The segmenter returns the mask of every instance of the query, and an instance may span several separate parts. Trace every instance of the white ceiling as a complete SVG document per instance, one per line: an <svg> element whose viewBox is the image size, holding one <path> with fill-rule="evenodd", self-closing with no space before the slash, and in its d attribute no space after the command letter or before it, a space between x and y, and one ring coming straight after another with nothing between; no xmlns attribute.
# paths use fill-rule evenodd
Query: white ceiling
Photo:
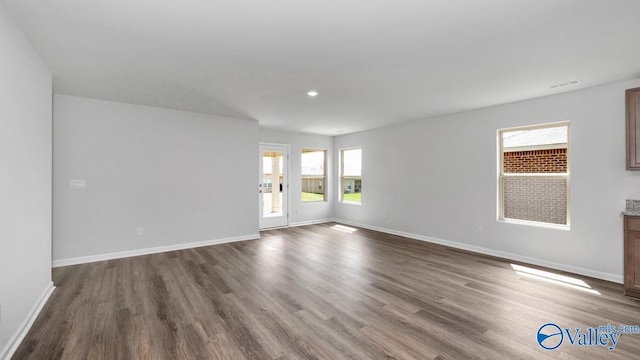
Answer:
<svg viewBox="0 0 640 360"><path fill-rule="evenodd" d="M547 95L640 76L640 0L209 0L3 0L8 9L53 71L55 93L256 119L261 126L331 135L353 132L395 123ZM581 84L553 89L549 86L578 79ZM305 93L312 88L321 93L314 99Z"/></svg>

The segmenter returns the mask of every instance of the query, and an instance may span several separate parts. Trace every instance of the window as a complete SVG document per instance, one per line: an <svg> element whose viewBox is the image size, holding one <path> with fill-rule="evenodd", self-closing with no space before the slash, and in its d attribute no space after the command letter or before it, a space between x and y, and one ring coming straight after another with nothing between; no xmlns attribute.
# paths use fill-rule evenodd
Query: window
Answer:
<svg viewBox="0 0 640 360"><path fill-rule="evenodd" d="M362 186L361 171L361 156L362 152L361 148L353 148L349 149L340 149L340 202L348 203L361 204L361 190Z"/></svg>
<svg viewBox="0 0 640 360"><path fill-rule="evenodd" d="M302 149L301 160L301 174L302 179L301 194L302 202L307 202L326 201L326 165L325 160L326 150L320 150Z"/></svg>
<svg viewBox="0 0 640 360"><path fill-rule="evenodd" d="M557 123L499 130L498 135L500 163L499 170L499 203L498 214L500 220L508 221L512 220L533 225L547 225L565 227L569 227L569 187L569 122Z"/></svg>

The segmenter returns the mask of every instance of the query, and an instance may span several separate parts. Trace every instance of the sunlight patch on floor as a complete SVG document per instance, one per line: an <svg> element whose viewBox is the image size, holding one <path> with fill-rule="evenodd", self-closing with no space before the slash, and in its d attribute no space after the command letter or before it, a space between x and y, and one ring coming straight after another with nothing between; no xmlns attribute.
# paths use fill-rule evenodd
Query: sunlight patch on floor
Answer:
<svg viewBox="0 0 640 360"><path fill-rule="evenodd" d="M519 276L520 275L538 280L547 282L590 293L598 295L602 295L598 291L593 289L585 282L583 280L542 270L514 264L510 264Z"/></svg>
<svg viewBox="0 0 640 360"><path fill-rule="evenodd" d="M351 233L353 233L358 230L355 228L350 227L342 225L337 224L331 227L332 229L344 232Z"/></svg>

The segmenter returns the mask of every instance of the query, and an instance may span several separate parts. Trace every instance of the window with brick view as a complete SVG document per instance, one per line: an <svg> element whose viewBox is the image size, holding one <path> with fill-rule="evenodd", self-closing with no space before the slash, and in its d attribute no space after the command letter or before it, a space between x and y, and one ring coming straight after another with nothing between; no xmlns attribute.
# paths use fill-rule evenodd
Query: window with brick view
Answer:
<svg viewBox="0 0 640 360"><path fill-rule="evenodd" d="M498 139L500 147L499 206L499 219L504 220L512 220L536 223L569 226L569 218L568 196L569 172L568 150L569 140L568 134L569 123L561 123L500 130Z"/></svg>

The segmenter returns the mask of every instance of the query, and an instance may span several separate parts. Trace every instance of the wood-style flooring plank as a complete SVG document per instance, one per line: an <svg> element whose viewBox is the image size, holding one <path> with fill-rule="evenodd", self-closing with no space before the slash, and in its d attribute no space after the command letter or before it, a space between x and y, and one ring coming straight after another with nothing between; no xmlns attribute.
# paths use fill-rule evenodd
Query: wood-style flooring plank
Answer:
<svg viewBox="0 0 640 360"><path fill-rule="evenodd" d="M56 289L12 359L14 359L317 359L640 359L640 334L622 335L614 352L602 347L577 347L564 343L558 350L546 351L536 341L537 330L543 323L554 322L564 327L584 329L601 325L640 325L640 302L623 296L621 285L595 279L529 266L585 282L587 292L517 274L510 261L358 228L339 228L331 223L294 228L264 231L261 239L59 268L52 270Z"/></svg>

